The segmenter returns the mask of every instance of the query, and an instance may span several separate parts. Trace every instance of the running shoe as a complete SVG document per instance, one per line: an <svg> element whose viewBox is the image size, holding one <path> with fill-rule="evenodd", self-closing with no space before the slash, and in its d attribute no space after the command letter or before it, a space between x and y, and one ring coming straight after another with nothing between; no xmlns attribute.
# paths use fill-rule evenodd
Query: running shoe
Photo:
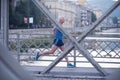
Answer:
<svg viewBox="0 0 120 80"><path fill-rule="evenodd" d="M39 56L40 58L39 52L36 52L35 55L35 60L38 61Z"/></svg>
<svg viewBox="0 0 120 80"><path fill-rule="evenodd" d="M70 63L68 64L67 65L68 68L73 68L75 66Z"/></svg>

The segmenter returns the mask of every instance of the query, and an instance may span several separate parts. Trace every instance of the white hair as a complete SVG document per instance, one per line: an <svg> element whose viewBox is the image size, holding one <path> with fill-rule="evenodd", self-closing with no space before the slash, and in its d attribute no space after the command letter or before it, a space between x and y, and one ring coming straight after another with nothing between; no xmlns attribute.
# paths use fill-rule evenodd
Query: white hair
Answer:
<svg viewBox="0 0 120 80"><path fill-rule="evenodd" d="M58 23L60 19L64 18L64 16L58 16L57 19Z"/></svg>

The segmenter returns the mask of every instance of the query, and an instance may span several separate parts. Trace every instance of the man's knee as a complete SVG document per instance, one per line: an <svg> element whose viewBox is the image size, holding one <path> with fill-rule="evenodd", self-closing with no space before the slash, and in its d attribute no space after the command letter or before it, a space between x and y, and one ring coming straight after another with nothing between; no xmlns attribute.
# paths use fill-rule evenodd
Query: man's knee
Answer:
<svg viewBox="0 0 120 80"><path fill-rule="evenodd" d="M53 54L55 51L54 50L50 50L50 54Z"/></svg>

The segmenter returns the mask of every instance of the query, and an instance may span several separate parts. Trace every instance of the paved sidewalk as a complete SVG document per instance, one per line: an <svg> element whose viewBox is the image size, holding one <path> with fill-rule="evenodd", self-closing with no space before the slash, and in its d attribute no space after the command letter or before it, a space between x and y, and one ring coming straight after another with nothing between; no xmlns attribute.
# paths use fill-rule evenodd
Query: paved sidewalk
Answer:
<svg viewBox="0 0 120 80"><path fill-rule="evenodd" d="M100 73L94 68L85 68L81 67L77 68L76 66L76 68L72 68L60 67L56 67L52 69L49 73L45 74L40 74L40 72L44 70L46 67L34 66L24 66L25 69L31 72L33 76L35 76L37 80L41 79L44 80L104 80L105 77L100 75ZM116 69L114 68L115 69L109 68L110 69L106 69L104 70L110 74L115 71L119 69L117 67Z"/></svg>

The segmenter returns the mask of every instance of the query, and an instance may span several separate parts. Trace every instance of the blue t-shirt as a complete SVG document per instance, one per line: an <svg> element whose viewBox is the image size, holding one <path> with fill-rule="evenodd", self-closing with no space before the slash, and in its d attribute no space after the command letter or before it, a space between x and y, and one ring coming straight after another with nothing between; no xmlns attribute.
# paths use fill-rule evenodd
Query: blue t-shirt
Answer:
<svg viewBox="0 0 120 80"><path fill-rule="evenodd" d="M63 39L63 35L60 31L59 29L55 28L55 39L59 39L62 40Z"/></svg>

